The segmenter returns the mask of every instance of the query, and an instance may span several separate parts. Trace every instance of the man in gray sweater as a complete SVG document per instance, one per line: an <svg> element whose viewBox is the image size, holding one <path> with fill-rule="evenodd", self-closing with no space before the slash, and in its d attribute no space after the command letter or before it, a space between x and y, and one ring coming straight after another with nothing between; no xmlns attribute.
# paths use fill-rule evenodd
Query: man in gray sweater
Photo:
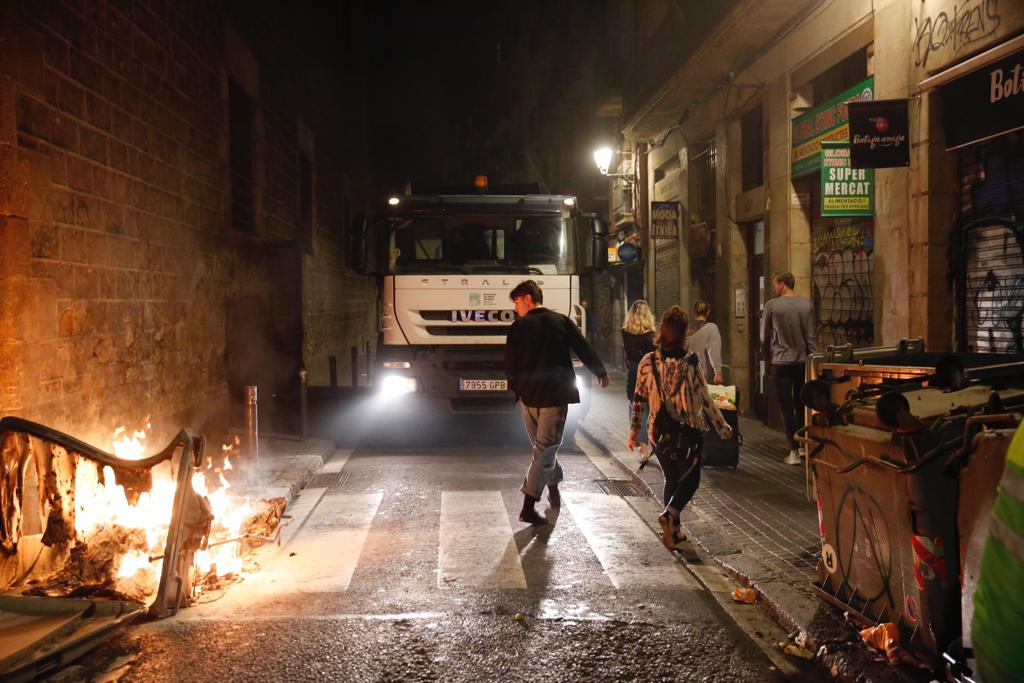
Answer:
<svg viewBox="0 0 1024 683"><path fill-rule="evenodd" d="M784 462L795 465L801 464L799 445L794 439L794 435L803 425L804 412L800 401L800 392L804 383L806 358L816 350L816 322L812 304L794 293L795 279L791 272L780 272L773 276L772 285L777 297L766 302L761 321L760 338L763 345L770 345L770 357L780 404L791 449Z"/></svg>

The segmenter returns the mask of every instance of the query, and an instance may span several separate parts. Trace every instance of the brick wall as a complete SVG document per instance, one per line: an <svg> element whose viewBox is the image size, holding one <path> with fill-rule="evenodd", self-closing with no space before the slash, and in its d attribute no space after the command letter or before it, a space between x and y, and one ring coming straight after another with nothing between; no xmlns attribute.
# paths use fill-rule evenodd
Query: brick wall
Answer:
<svg viewBox="0 0 1024 683"><path fill-rule="evenodd" d="M372 336L373 284L343 268L344 232L335 204L345 175L357 180L346 201L358 207L365 177L365 152L357 126L316 138L318 200L314 250L304 254L296 245L299 217L299 118L310 98L296 97L287 72L296 66L275 54L253 51L260 74L254 149L257 196L256 235L247 235L231 229L228 155L226 21L208 3L131 0L68 2L27 0L0 8L0 225L0 414L18 414L102 443L116 425L152 415L157 426L173 432L185 421L200 428L213 417L223 419L227 402L239 384L284 382L299 365L326 366L326 356ZM349 107L361 110L361 93L350 92ZM315 135L325 111L308 117ZM246 374L254 366L264 371L254 379Z"/></svg>

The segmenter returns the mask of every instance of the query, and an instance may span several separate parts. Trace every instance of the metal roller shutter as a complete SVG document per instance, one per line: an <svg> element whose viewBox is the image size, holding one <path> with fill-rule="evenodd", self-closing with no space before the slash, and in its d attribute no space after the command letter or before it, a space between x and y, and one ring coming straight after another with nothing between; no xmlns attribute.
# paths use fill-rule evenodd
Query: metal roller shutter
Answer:
<svg viewBox="0 0 1024 683"><path fill-rule="evenodd" d="M680 282L680 252L678 239L655 239L655 308L654 313L656 320L660 319L661 313L672 305L681 305L679 300Z"/></svg>
<svg viewBox="0 0 1024 683"><path fill-rule="evenodd" d="M977 352L1024 353L1024 330L1021 325L1024 314L1024 135L1012 133L958 151L958 166L960 186L959 226L962 233L963 265L960 290L962 318L960 322L961 348Z"/></svg>

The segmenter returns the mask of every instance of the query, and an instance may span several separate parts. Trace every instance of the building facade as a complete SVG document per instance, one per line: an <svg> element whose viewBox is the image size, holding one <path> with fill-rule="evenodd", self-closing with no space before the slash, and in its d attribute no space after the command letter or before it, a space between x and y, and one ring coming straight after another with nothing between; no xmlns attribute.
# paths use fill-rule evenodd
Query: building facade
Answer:
<svg viewBox="0 0 1024 683"><path fill-rule="evenodd" d="M1016 101L991 115L998 120L988 133L950 127L981 105L958 96L956 80L971 73L982 80L996 78L980 71L1002 58L1003 104L1019 92L1013 62L1024 26L1024 6L1006 1L900 0L734 0L704 11L697 2L667 3L611 2L610 15L629 18L612 31L613 51L622 55L621 150L636 157L638 218L645 252L647 294L659 311L674 303L690 309L697 298L707 300L721 329L728 382L740 386L743 408L774 422L770 369L759 355L758 324L773 273L788 270L796 275L796 293L813 301L819 318L819 345L889 346L903 338L924 337L930 350L1021 351L1021 306L1015 296L1024 275L1020 249L1019 139L1024 107ZM835 186L822 180L822 141L849 141L848 103L894 99L907 115L908 165L870 170L860 197L839 199L856 210L836 211ZM681 213L677 234L651 238L652 205L677 201ZM670 36L701 36L681 48Z"/></svg>
<svg viewBox="0 0 1024 683"><path fill-rule="evenodd" d="M374 285L345 266L348 223L363 201L367 173L365 83L357 4L332 14L303 17L280 5L101 1L97 2L8 2L0 10L0 304L0 415L17 414L104 444L116 425L137 425L149 414L156 429L225 424L227 405L249 384L259 385L268 428L287 429L276 417L298 394L298 369L307 368L312 383L327 383L329 356L338 356L343 373L352 347L361 347L374 335Z"/></svg>

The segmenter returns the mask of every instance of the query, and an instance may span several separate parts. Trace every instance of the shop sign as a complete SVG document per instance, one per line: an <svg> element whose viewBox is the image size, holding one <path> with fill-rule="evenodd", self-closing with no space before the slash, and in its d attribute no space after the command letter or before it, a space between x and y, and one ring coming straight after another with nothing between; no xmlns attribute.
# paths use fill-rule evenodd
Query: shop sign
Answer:
<svg viewBox="0 0 1024 683"><path fill-rule="evenodd" d="M848 104L850 133L850 159L853 168L879 168L904 167L909 165L909 132L908 99L851 102Z"/></svg>
<svg viewBox="0 0 1024 683"><path fill-rule="evenodd" d="M677 201L652 201L651 206L651 239L678 239L681 214L681 204Z"/></svg>
<svg viewBox="0 0 1024 683"><path fill-rule="evenodd" d="M822 141L849 141L848 102L874 99L874 81L873 76L828 101L793 119L792 128L791 176L795 178L816 172L821 167L820 154Z"/></svg>
<svg viewBox="0 0 1024 683"><path fill-rule="evenodd" d="M966 74L940 87L945 123L947 149L951 150L1019 129L1024 128L1024 50L1020 50L994 62Z"/></svg>
<svg viewBox="0 0 1024 683"><path fill-rule="evenodd" d="M873 216L873 198L874 170L851 167L850 158L851 150L848 142L823 141L821 145L821 217Z"/></svg>

